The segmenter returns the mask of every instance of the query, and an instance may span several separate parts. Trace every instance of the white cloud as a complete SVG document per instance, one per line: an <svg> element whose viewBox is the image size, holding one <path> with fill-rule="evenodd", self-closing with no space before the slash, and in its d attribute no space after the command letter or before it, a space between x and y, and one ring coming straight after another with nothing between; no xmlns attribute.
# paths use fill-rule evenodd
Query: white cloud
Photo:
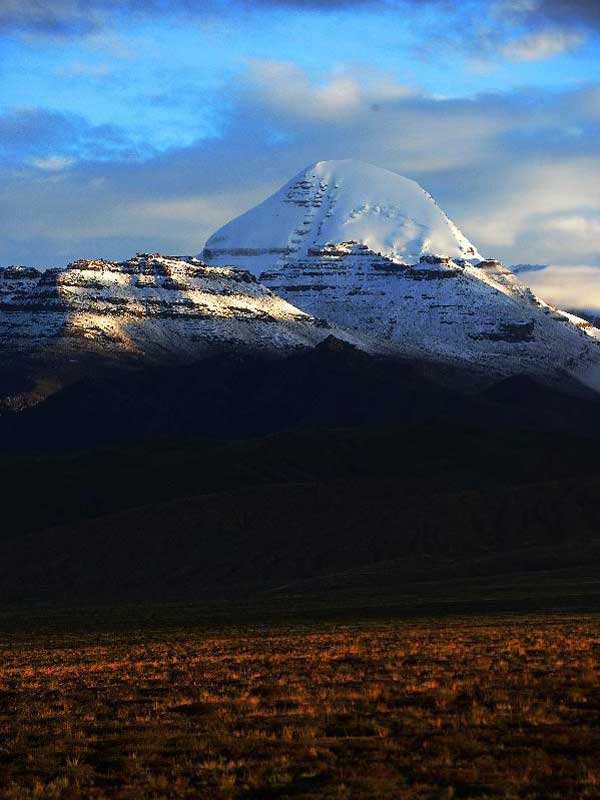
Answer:
<svg viewBox="0 0 600 800"><path fill-rule="evenodd" d="M547 59L576 48L582 43L583 38L580 34L570 31L556 29L530 33L509 41L502 45L501 52L508 59L518 61L534 61Z"/></svg>
<svg viewBox="0 0 600 800"><path fill-rule="evenodd" d="M238 94L245 95L244 104L258 103L278 115L285 115L334 123L341 118L350 116L377 104L405 98L414 94L414 88L406 84L401 84L386 74L361 68L358 76L341 69L320 82L311 82L305 72L294 63L260 59L249 59L247 76L241 78Z"/></svg>
<svg viewBox="0 0 600 800"><path fill-rule="evenodd" d="M573 258L589 260L593 263L600 258L600 194L597 189L600 176L600 155L595 158L556 157L549 163L545 161L529 164L515 158L509 161L488 192L482 193L477 203L473 203L474 212L468 217L468 228L479 247L490 254L495 252L511 263L524 262L563 264L573 263Z"/></svg>
<svg viewBox="0 0 600 800"><path fill-rule="evenodd" d="M151 229L157 237L169 236L175 224L181 235L181 253L196 253L200 248L198 229L200 225L211 231L219 226L227 215L235 216L254 206L272 192L274 187L269 185L260 184L249 190L238 190L171 198L150 198L123 203L114 215L103 221L106 233L118 231L129 234L134 233L144 235ZM97 232L97 228L90 228L87 234L92 235Z"/></svg>
<svg viewBox="0 0 600 800"><path fill-rule="evenodd" d="M0 263L57 263L56 254L124 257L139 249L199 252L205 239L224 222L255 204L312 161L333 158L359 158L419 180L485 255L501 258L505 263L600 264L599 234L596 220L600 220L600 147L597 136L597 86L561 92L547 91L481 95L468 100L427 97L385 74L346 66L315 82L294 64L256 60L226 88L232 114L222 135L141 161L113 161L81 156L74 165L40 156L37 168L15 177L13 168L0 162ZM21 141L23 125L7 125L6 137ZM51 121L35 119L35 131L47 130Z"/></svg>
<svg viewBox="0 0 600 800"><path fill-rule="evenodd" d="M32 159L28 162L38 169L50 172L57 172L65 169L75 163L75 159L64 156L54 155L49 157Z"/></svg>
<svg viewBox="0 0 600 800"><path fill-rule="evenodd" d="M533 272L525 272L518 276L520 280L531 287L537 295L551 304L567 309L600 310L600 267L585 265L567 265L557 266L551 265L545 269Z"/></svg>
<svg viewBox="0 0 600 800"><path fill-rule="evenodd" d="M576 240L579 245L588 245L596 249L600 250L600 217L591 219L583 216L566 216L555 220L547 221L544 226L545 230L550 233L556 232L560 235L564 235Z"/></svg>

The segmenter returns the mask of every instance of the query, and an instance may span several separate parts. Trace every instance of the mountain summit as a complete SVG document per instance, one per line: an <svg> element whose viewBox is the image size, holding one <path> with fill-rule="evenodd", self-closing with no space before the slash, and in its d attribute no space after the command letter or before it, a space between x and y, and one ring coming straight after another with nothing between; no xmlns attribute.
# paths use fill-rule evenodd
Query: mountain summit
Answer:
<svg viewBox="0 0 600 800"><path fill-rule="evenodd" d="M455 258L482 259L476 249L443 212L430 195L415 182L385 169L354 160L319 161L302 171L278 191L259 205L225 225L207 240L204 256L214 264L235 263L257 273L289 261L306 257L314 249L329 243L355 241L365 245L372 251L400 261L411 263L428 254Z"/></svg>
<svg viewBox="0 0 600 800"><path fill-rule="evenodd" d="M371 349L444 362L458 362L486 375L537 374L555 380L568 371L597 389L600 383L600 332L588 322L550 306L519 283L512 271L496 260L484 258L417 182L357 161L321 161L303 171L267 200L224 226L208 239L202 257L215 266L233 265L251 270L272 290L306 312L371 341Z"/></svg>

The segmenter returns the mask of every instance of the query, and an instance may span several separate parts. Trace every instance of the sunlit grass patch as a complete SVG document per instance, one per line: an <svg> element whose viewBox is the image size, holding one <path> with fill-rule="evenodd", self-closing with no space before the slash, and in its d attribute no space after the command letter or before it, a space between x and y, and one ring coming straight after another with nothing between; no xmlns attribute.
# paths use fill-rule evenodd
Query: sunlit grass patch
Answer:
<svg viewBox="0 0 600 800"><path fill-rule="evenodd" d="M0 797L9 800L36 798L330 798L523 798L527 799L600 798L600 617L508 618L276 627L202 628L121 631L99 643L91 633L69 636L58 632L14 638L0 647Z"/></svg>

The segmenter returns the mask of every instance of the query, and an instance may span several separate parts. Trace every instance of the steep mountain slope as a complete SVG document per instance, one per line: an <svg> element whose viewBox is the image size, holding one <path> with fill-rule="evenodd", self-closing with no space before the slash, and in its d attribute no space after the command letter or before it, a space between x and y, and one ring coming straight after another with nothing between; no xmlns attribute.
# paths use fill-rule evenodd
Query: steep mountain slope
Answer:
<svg viewBox="0 0 600 800"><path fill-rule="evenodd" d="M530 372L555 378L568 370L596 387L600 361L599 332L586 321L552 308L518 283L512 272L494 259L485 259L416 183L379 168L353 161L327 161L307 168L262 204L226 225L207 240L203 257L214 265L235 264L251 270L268 286L304 310L348 330L371 336L380 350L394 350L411 356L465 362L483 371L503 375Z"/></svg>
<svg viewBox="0 0 600 800"><path fill-rule="evenodd" d="M99 363L140 364L189 361L228 346L271 352L287 351L299 346L312 346L330 333L308 315L276 296L247 272L232 268L209 267L198 259L142 254L120 263L101 260L82 260L69 264L66 269L43 272L23 267L0 268L0 343L4 386L0 386L0 394L18 396L19 388L41 397L69 376L78 376L86 364L98 368Z"/></svg>
<svg viewBox="0 0 600 800"><path fill-rule="evenodd" d="M387 170L352 160L320 162L302 171L277 192L256 207L230 222L209 238L204 255L214 264L237 263L256 274L283 263L299 261L311 255L312 248L320 248L329 243L357 242L400 263L413 263L426 253L456 258L480 259L478 252L424 190L415 182Z"/></svg>

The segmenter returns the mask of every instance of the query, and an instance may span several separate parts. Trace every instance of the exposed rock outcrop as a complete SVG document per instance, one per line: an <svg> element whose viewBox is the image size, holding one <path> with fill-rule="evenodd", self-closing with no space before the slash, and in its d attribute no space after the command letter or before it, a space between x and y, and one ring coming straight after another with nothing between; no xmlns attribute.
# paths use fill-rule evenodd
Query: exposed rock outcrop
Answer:
<svg viewBox="0 0 600 800"><path fill-rule="evenodd" d="M121 365L190 361L227 347L277 352L314 345L328 335L321 322L279 297L248 272L231 267L210 267L197 258L144 253L122 262L99 260L78 260L64 268L43 272L27 267L16 266L0 269L0 347L4 373L12 378L0 392L5 408L17 408L39 399L90 366L115 362Z"/></svg>
<svg viewBox="0 0 600 800"><path fill-rule="evenodd" d="M575 316L560 312L535 296L531 290L519 284L513 272L496 259L484 258L424 190L408 179L376 167L352 161L319 162L303 171L267 200L217 231L207 242L203 255L214 265L235 264L253 270L267 286L308 313L361 336L370 336L375 349L421 358L463 363L483 372L498 375L533 373L559 380L566 370L600 389L600 331Z"/></svg>

